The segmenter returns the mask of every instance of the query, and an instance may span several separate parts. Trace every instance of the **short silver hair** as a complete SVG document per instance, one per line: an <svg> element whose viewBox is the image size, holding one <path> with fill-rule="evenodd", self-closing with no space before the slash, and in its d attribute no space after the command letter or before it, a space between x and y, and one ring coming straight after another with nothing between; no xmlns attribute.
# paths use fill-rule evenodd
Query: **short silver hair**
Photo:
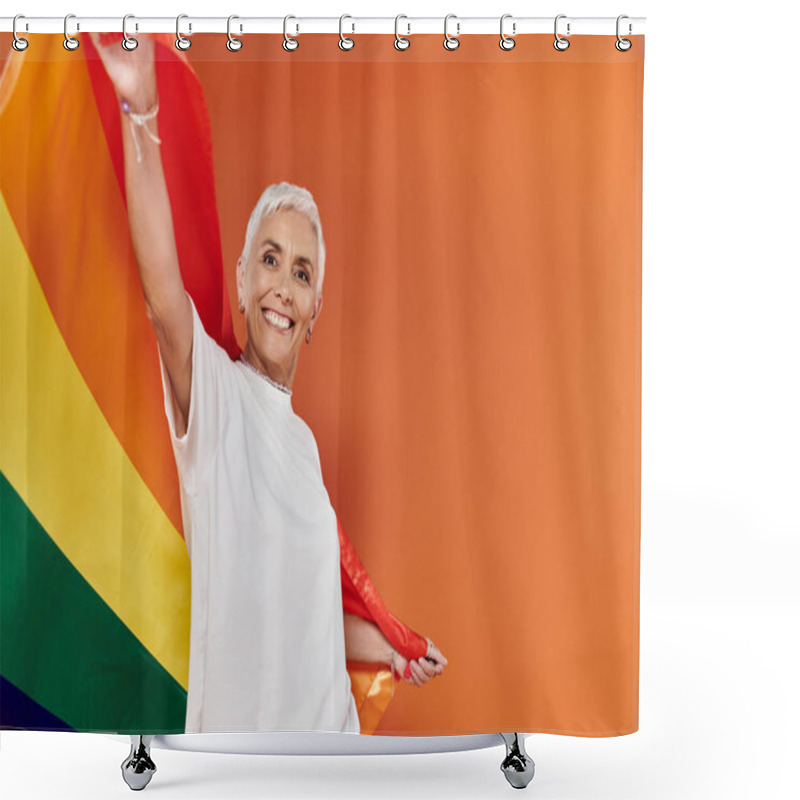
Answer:
<svg viewBox="0 0 800 800"><path fill-rule="evenodd" d="M262 194L251 213L247 227L244 246L241 256L243 263L246 265L254 239L262 219L280 210L293 209L306 215L311 223L317 238L318 252L316 299L321 295L325 266L325 247L319 211L311 193L305 188L285 182L281 182L267 187Z"/></svg>

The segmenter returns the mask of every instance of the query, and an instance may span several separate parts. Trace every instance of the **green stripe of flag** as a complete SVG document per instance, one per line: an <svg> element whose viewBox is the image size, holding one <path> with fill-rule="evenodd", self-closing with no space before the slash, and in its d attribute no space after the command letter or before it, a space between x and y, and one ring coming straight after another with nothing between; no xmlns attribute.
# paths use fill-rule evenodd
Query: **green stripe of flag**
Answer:
<svg viewBox="0 0 800 800"><path fill-rule="evenodd" d="M26 694L77 731L129 733L183 733L185 728L186 692L162 667L76 570L31 513L4 475L0 472L0 673Z"/></svg>

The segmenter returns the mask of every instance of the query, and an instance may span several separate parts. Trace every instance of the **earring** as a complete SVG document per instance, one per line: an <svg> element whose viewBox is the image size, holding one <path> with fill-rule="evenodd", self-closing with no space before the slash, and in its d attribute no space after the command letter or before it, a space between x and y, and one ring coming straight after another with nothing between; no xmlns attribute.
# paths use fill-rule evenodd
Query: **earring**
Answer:
<svg viewBox="0 0 800 800"><path fill-rule="evenodd" d="M307 344L311 344L312 331L311 327L309 327L306 333L305 340Z"/></svg>

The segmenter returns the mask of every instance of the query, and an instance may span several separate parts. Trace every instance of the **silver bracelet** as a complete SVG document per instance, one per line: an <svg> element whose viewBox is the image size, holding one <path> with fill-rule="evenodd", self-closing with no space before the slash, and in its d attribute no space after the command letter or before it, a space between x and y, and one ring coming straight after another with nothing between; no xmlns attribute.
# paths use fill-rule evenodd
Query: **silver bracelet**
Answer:
<svg viewBox="0 0 800 800"><path fill-rule="evenodd" d="M123 98L120 101L123 113L127 115L130 121L132 133L137 153L137 162L141 163L142 159L141 150L136 131L136 127L142 127L145 131L156 144L161 144L161 140L149 130L146 123L157 116L159 109L159 103L157 98L155 105L147 111L142 113L133 112L128 101Z"/></svg>

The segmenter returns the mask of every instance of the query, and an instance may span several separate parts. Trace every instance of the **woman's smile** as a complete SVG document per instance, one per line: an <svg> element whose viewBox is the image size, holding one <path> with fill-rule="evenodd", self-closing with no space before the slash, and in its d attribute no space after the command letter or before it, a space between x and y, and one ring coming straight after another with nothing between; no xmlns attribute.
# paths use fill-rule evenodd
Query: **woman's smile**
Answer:
<svg viewBox="0 0 800 800"><path fill-rule="evenodd" d="M278 332L284 334L288 333L294 326L294 321L290 318L277 312L272 309L266 308L262 308L262 315L269 326Z"/></svg>

